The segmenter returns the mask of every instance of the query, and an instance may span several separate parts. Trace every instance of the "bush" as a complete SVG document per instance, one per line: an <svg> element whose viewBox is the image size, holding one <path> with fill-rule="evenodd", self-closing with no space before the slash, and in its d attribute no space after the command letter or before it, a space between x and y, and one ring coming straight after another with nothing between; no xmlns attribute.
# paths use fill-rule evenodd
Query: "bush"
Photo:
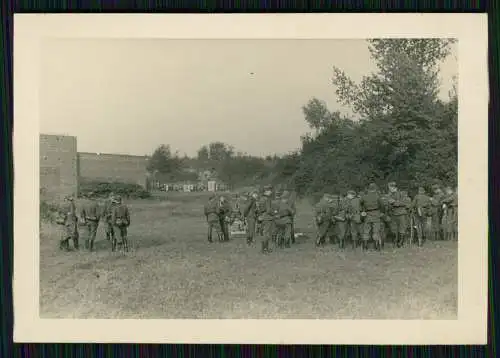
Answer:
<svg viewBox="0 0 500 358"><path fill-rule="evenodd" d="M107 197L111 193L119 195L126 198L141 199L149 198L151 194L138 184L134 184L117 182L94 182L90 181L92 182L81 183L79 192L80 196L84 196L88 197L92 193L93 193L92 197L99 198Z"/></svg>

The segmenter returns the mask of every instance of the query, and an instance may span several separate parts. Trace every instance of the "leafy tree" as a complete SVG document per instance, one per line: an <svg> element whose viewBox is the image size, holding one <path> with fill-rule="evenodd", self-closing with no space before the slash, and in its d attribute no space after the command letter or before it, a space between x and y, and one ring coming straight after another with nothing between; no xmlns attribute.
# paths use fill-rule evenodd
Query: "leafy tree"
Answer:
<svg viewBox="0 0 500 358"><path fill-rule="evenodd" d="M172 154L171 150L169 145L160 145L153 153L149 160L147 168L148 172L153 173L168 174L174 177L182 168L183 159L179 157L178 153Z"/></svg>

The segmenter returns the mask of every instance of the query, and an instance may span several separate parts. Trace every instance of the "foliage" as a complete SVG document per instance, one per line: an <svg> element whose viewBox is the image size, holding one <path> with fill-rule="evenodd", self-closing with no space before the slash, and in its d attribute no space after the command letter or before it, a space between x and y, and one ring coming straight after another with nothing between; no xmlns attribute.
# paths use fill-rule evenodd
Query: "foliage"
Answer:
<svg viewBox="0 0 500 358"><path fill-rule="evenodd" d="M333 67L334 76L332 80L339 102L349 107L359 119L343 117L337 112L330 112L323 101L313 98L303 109L306 122L315 133L303 136L301 152L281 158L276 168L280 175L279 180L291 182L301 194L309 194L321 191L344 192L351 188L359 190L372 181L382 186L389 180L396 180L401 186L413 191L419 185L429 186L436 181L456 186L457 178L457 131L458 107L456 87L451 91L449 102L438 99L439 85L439 64L449 53L452 40L434 39L381 39L369 41L370 52L379 70L364 77L358 85L339 68Z"/></svg>
<svg viewBox="0 0 500 358"><path fill-rule="evenodd" d="M80 196L89 196L97 198L102 198L107 197L111 193L127 198L133 198L144 199L150 197L150 193L138 184L134 184L117 182L106 182L90 181L81 184L79 192Z"/></svg>

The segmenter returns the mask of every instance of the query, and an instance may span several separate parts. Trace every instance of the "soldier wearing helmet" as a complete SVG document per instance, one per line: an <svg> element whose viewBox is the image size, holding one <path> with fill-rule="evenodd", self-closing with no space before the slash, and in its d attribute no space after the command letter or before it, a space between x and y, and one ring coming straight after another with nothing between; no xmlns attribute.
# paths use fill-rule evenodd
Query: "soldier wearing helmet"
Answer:
<svg viewBox="0 0 500 358"><path fill-rule="evenodd" d="M247 244L249 245L253 243L256 232L256 225L258 214L258 209L257 205L258 195L257 191L253 191L249 197L244 208L243 212L247 225Z"/></svg>
<svg viewBox="0 0 500 358"><path fill-rule="evenodd" d="M404 244L408 229L408 223L407 219L408 211L410 205L407 196L405 197L401 191L399 191L395 182L390 182L388 185L389 192L388 207L391 219L390 224L390 228L394 246L402 247Z"/></svg>
<svg viewBox="0 0 500 358"><path fill-rule="evenodd" d="M123 203L120 196L115 196L113 201L114 205L112 209L112 222L114 226L115 230L118 234L119 240L116 239L116 235L112 240L112 251L116 251L117 245L121 247L126 253L129 249L128 240L128 228L130 225L130 215L129 211L128 206Z"/></svg>
<svg viewBox="0 0 500 358"><path fill-rule="evenodd" d="M60 245L59 246L61 250L69 250L69 240L73 240L75 250L79 249L78 217L77 218L76 207L74 201L74 197L71 195L69 195L64 198L64 203L59 210L57 221L56 219L57 224L61 225L62 229L60 241Z"/></svg>
<svg viewBox="0 0 500 358"><path fill-rule="evenodd" d="M274 233L274 220L275 216L273 204L273 194L271 186L264 186L263 199L260 217L262 228L262 232L261 253L269 253L271 250L269 246L270 241L273 239Z"/></svg>
<svg viewBox="0 0 500 358"><path fill-rule="evenodd" d="M363 240L363 250L368 250L368 241L373 238L376 250L380 250L382 245L380 234L381 216L383 208L383 203L378 192L377 187L375 183L370 183L366 193L360 198L361 215L364 219L364 225L362 238Z"/></svg>
<svg viewBox="0 0 500 358"><path fill-rule="evenodd" d="M356 194L355 190L350 190L347 192L346 203L346 209L347 229L351 237L353 249L359 246L360 241L361 229L361 213L360 198Z"/></svg>

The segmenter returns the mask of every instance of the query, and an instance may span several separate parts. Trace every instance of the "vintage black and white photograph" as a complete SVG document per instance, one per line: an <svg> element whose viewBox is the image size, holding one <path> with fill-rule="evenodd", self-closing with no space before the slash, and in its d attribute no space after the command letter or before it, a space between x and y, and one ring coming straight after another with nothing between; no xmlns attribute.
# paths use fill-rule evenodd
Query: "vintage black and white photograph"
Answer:
<svg viewBox="0 0 500 358"><path fill-rule="evenodd" d="M36 243L39 254L39 319L190 319L457 320L459 312L459 247L464 239L459 214L459 118L460 38L455 36L381 37L317 39L270 38L216 39L85 37L47 37L40 41L38 71L38 188L39 232Z"/></svg>

